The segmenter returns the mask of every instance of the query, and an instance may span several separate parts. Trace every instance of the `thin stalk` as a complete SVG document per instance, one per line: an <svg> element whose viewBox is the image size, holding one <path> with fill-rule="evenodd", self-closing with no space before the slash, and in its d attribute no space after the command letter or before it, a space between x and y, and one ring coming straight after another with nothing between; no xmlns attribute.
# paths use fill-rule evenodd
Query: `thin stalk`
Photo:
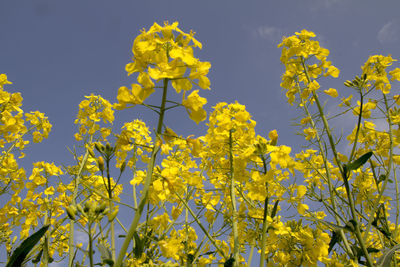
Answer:
<svg viewBox="0 0 400 267"><path fill-rule="evenodd" d="M219 248L214 238L212 237L199 220L196 215L191 209L188 205L176 191L175 194L180 200L184 205L186 209L187 209L194 219L199 226L207 237L215 247L217 250L223 257L226 261L228 258L224 252L221 248Z"/></svg>
<svg viewBox="0 0 400 267"><path fill-rule="evenodd" d="M326 132L328 136L328 138L333 154L335 160L341 173L343 173L343 167L340 163L336 149L335 143L332 136L328 123L318 97L316 93L313 90L312 94L317 106L319 112L319 116L321 117ZM331 178L330 171L328 166L326 157L323 152L324 150L322 146L321 139L317 130L317 138L322 157L323 157L325 169L327 174L327 178L330 194L332 205L335 211L337 210L335 198L333 191L333 186L331 182ZM305 63L304 57L301 57L301 61L308 83L311 83L311 79L306 68ZM347 242L346 237L343 231L339 231L343 240L345 240L345 245ZM306 105L303 100L303 105L308 116L312 118L308 110ZM347 253L351 256L353 256L352 250L347 247ZM311 119L312 128L316 129L316 126L313 120ZM335 215L336 222L339 223L339 218ZM354 205L353 208L354 211ZM348 193L349 196L349 192Z"/></svg>
<svg viewBox="0 0 400 267"><path fill-rule="evenodd" d="M42 264L47 267L49 262L49 242L50 234L48 230L45 234L44 238L43 251L43 257ZM44 225L50 224L49 223L49 219L48 212L45 213ZM48 200L46 197L46 205L48 205Z"/></svg>
<svg viewBox="0 0 400 267"><path fill-rule="evenodd" d="M113 204L112 200L113 198L110 172L110 167L109 165L111 157L108 157L106 160L106 167L107 175L108 187L106 188L108 192L108 202L109 210L112 211L113 209ZM114 262L116 258L116 254L115 235L115 222L114 220L110 222L111 236L111 249L112 259ZM117 185L116 183L115 186Z"/></svg>
<svg viewBox="0 0 400 267"><path fill-rule="evenodd" d="M266 186L267 195L264 202L264 211L263 220L262 233L261 248L260 263L260 267L264 267L265 261L265 251L267 234L268 224L267 218L268 212L269 197L268 196L268 185L266 182L265 186ZM266 160L264 156L265 155L260 155L261 159L263 163L263 173L265 174L267 173L267 169Z"/></svg>
<svg viewBox="0 0 400 267"><path fill-rule="evenodd" d="M239 266L239 247L238 232L238 228L237 224L238 214L236 204L235 183L234 179L233 158L233 153L232 142L233 144L232 136L232 132L235 131L231 129L229 132L229 150L230 166L230 170L229 177L231 181L230 188L230 192L232 208L233 231L234 243L234 266Z"/></svg>
<svg viewBox="0 0 400 267"><path fill-rule="evenodd" d="M186 266L189 267L193 265L191 264L193 263L189 262L188 254L189 256L188 245L188 215L188 211L185 207L185 230L186 234L185 239L185 253L187 258L186 261ZM187 194L187 187L185 190Z"/></svg>
<svg viewBox="0 0 400 267"><path fill-rule="evenodd" d="M249 256L247 263L247 267L250 267L251 266L252 256L253 258L253 253L255 246L255 239L253 239L251 244ZM258 229L258 224L257 227Z"/></svg>
<svg viewBox="0 0 400 267"><path fill-rule="evenodd" d="M90 267L92 267L94 266L93 259L93 245L92 228L92 222L89 222L88 225L88 229L89 245L88 243L89 247L88 253L89 257Z"/></svg>
<svg viewBox="0 0 400 267"><path fill-rule="evenodd" d="M265 261L265 256L266 238L268 226L267 216L268 210L268 197L266 197L264 204L264 214L263 218L262 237L261 248L260 263L260 267L264 267Z"/></svg>
<svg viewBox="0 0 400 267"><path fill-rule="evenodd" d="M321 118L323 122L324 127L328 136L328 138L335 160L338 164L339 170L343 172L343 166L339 165L340 161L338 157L338 152L337 154L335 143L333 139L332 134L330 130L329 125L323 111L323 109L316 93L313 90L312 94L315 101ZM302 57L301 60L302 65L308 82L311 83L311 80L308 73L307 69L305 65L304 57Z"/></svg>
<svg viewBox="0 0 400 267"><path fill-rule="evenodd" d="M351 162L354 156L354 154L356 149L361 123L363 108L363 98L364 98L362 94L361 88L359 88L360 92L360 107L358 119L357 128L356 133L352 150L349 158L349 162Z"/></svg>
<svg viewBox="0 0 400 267"><path fill-rule="evenodd" d="M76 205L76 196L77 198L79 183L80 185L81 174L86 163L89 155L89 151L86 147L86 151L82 161L79 167L79 168L75 181L75 186L72 199L72 205ZM70 220L69 235L69 262L68 266L73 266L73 261L75 256L74 253L74 249L72 249L74 246L74 220ZM91 134L90 138L89 143L92 143L93 139L93 137Z"/></svg>
<svg viewBox="0 0 400 267"><path fill-rule="evenodd" d="M130 243L132 239L140 220L143 210L148 198L148 193L152 179L153 173L154 168L157 154L160 148L163 121L164 119L166 99L167 97L168 80L166 77L163 81L164 84L163 89L162 101L161 104L157 130L156 135L156 141L153 148L150 161L148 166L146 178L145 183L143 187L142 194L137 210L133 219L131 225L125 238L118 256L115 266L117 267L121 267L127 250Z"/></svg>
<svg viewBox="0 0 400 267"><path fill-rule="evenodd" d="M385 106L386 107L387 117L389 129L389 158L388 167L386 171L386 176L383 182L383 184L377 199L375 200L372 211L371 212L363 239L365 241L369 232L375 214L383 194L385 191L388 183L392 165L393 163L393 141L392 124L392 120L391 120L389 108L386 95L384 94L383 94Z"/></svg>

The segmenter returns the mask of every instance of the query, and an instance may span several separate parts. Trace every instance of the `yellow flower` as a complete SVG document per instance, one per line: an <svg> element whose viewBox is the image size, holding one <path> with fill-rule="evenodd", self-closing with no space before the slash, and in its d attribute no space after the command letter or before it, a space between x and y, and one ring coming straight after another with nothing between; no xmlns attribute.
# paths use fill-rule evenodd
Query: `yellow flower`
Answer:
<svg viewBox="0 0 400 267"><path fill-rule="evenodd" d="M329 75L335 78L337 78L338 77L340 72L339 69L334 66L329 66L328 69L324 75L325 76L329 76Z"/></svg>
<svg viewBox="0 0 400 267"><path fill-rule="evenodd" d="M315 129L311 128L306 128L308 129L304 129L303 131L306 135L305 139L308 140L314 139L316 137L317 131Z"/></svg>
<svg viewBox="0 0 400 267"><path fill-rule="evenodd" d="M189 114L190 118L198 124L201 121L205 120L207 116L207 114L203 107L207 102L206 98L200 97L198 94L198 90L194 90L186 99L182 101L182 105L185 106Z"/></svg>
<svg viewBox="0 0 400 267"><path fill-rule="evenodd" d="M272 130L271 132L270 130L268 137L271 139L270 144L272 145L276 145L277 143L278 138L278 134L276 130Z"/></svg>
<svg viewBox="0 0 400 267"><path fill-rule="evenodd" d="M341 100L343 101L338 105L341 107L345 106L343 105L350 106L351 104L351 100L353 96L354 95L350 95L346 98L342 98Z"/></svg>
<svg viewBox="0 0 400 267"><path fill-rule="evenodd" d="M306 194L307 190L307 188L303 185L299 185L297 188L297 198L301 198Z"/></svg>
<svg viewBox="0 0 400 267"><path fill-rule="evenodd" d="M393 81L395 80L400 81L400 68L395 68L395 69L389 72L389 73L391 76L391 80Z"/></svg>
<svg viewBox="0 0 400 267"><path fill-rule="evenodd" d="M299 213L299 214L304 215L305 211L307 211L309 208L307 204L299 203L297 209Z"/></svg>
<svg viewBox="0 0 400 267"><path fill-rule="evenodd" d="M324 92L330 96L335 98L338 97L338 94L336 90L337 89L331 88L328 90L324 90Z"/></svg>
<svg viewBox="0 0 400 267"><path fill-rule="evenodd" d="M2 90L4 85L7 84L11 84L13 83L7 80L7 75L5 74L0 74L0 89Z"/></svg>
<svg viewBox="0 0 400 267"><path fill-rule="evenodd" d="M44 194L49 195L53 195L55 191L54 187L53 186L49 186L51 187L46 188L44 192Z"/></svg>

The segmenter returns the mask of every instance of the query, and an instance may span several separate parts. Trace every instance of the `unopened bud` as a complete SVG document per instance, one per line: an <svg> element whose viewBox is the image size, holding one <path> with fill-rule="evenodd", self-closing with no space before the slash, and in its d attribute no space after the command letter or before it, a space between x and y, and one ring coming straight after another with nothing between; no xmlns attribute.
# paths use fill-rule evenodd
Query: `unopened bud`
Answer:
<svg viewBox="0 0 400 267"><path fill-rule="evenodd" d="M97 160L99 169L102 173L104 170L104 160L100 155Z"/></svg>
<svg viewBox="0 0 400 267"><path fill-rule="evenodd" d="M79 203L76 207L79 212L83 214L85 213L85 212L81 205Z"/></svg>
<svg viewBox="0 0 400 267"><path fill-rule="evenodd" d="M112 222L114 220L118 213L118 209L115 210L107 215L109 222Z"/></svg>
<svg viewBox="0 0 400 267"><path fill-rule="evenodd" d="M351 81L348 80L344 82L344 85L347 87L352 87L353 85Z"/></svg>
<svg viewBox="0 0 400 267"><path fill-rule="evenodd" d="M100 143L95 143L95 147L98 152L103 153L104 149L104 146Z"/></svg>
<svg viewBox="0 0 400 267"><path fill-rule="evenodd" d="M92 158L95 158L95 156L94 152L92 148L88 148L88 152Z"/></svg>
<svg viewBox="0 0 400 267"><path fill-rule="evenodd" d="M75 206L69 205L71 206L66 207L66 211L68 216L71 220L75 220L77 211L77 208Z"/></svg>
<svg viewBox="0 0 400 267"><path fill-rule="evenodd" d="M94 208L94 203L91 201L86 201L84 207L84 209L83 209L85 213L90 212L88 211L94 210L95 206Z"/></svg>
<svg viewBox="0 0 400 267"><path fill-rule="evenodd" d="M121 166L120 169L120 173L123 173L125 169L127 164L126 161L124 161Z"/></svg>
<svg viewBox="0 0 400 267"><path fill-rule="evenodd" d="M364 81L368 80L367 79L367 75L368 74L364 73L362 78L363 78Z"/></svg>
<svg viewBox="0 0 400 267"><path fill-rule="evenodd" d="M109 143L107 143L105 149L106 147L106 152L109 153L111 153L113 149Z"/></svg>
<svg viewBox="0 0 400 267"><path fill-rule="evenodd" d="M101 204L96 206L95 213L98 214L102 213L106 208L107 207L107 203L106 202L102 202Z"/></svg>

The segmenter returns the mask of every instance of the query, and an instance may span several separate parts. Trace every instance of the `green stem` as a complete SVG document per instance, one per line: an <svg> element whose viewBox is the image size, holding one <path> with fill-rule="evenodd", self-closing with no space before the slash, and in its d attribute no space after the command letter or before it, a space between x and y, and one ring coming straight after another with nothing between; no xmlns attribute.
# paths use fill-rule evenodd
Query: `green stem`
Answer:
<svg viewBox="0 0 400 267"><path fill-rule="evenodd" d="M391 169L393 162L393 140L392 125L392 121L390 115L389 107L387 102L387 98L385 94L383 94L386 109L389 128L389 158L388 167L385 174L386 176L383 182L382 188L380 190L378 197L375 201L371 212L363 239L364 241L366 240L373 220L377 209L381 200L382 196L386 189L391 171Z"/></svg>
<svg viewBox="0 0 400 267"><path fill-rule="evenodd" d="M212 237L199 220L195 213L192 210L188 205L182 198L179 194L175 192L175 194L180 200L184 205L186 209L187 209L194 219L199 226L207 237L215 247L217 250L223 257L226 261L228 259L224 252L217 244L214 238Z"/></svg>
<svg viewBox="0 0 400 267"><path fill-rule="evenodd" d="M117 267L121 267L127 250L130 243L132 239L140 220L143 210L148 198L148 193L152 179L153 172L155 164L157 154L160 148L161 135L162 131L162 127L164 118L167 93L168 83L168 79L164 78L163 83L164 81L162 100L161 104L157 130L156 135L156 141L152 151L151 158L148 166L146 178L145 183L143 187L142 194L137 210L133 219L131 225L125 238L118 256L115 266Z"/></svg>
<svg viewBox="0 0 400 267"><path fill-rule="evenodd" d="M43 257L42 264L47 267L49 262L49 245L50 233L48 230L45 234L44 238L43 251ZM48 212L45 213L44 225L50 224L49 223L49 219ZM48 200L46 197L46 205L48 205Z"/></svg>
<svg viewBox="0 0 400 267"><path fill-rule="evenodd" d="M88 223L88 227L89 233L88 231L89 241L89 248L88 252L89 256L90 267L92 267L94 266L93 259L93 245L92 228L92 222L90 222Z"/></svg>
<svg viewBox="0 0 400 267"><path fill-rule="evenodd" d="M329 125L325 116L317 94L313 90L312 94L317 106L320 118L322 119L325 130L328 136L329 143L332 150L333 155L339 169L342 174L343 172L343 167L340 163L336 149L336 146L334 141L330 130ZM323 158L325 168L327 175L327 179L332 205L335 211L337 211L336 203L336 199L334 193L331 177L330 170L328 166L328 162L326 157L323 151L324 151L318 131L317 132L317 138L319 146L320 151ZM307 67L305 66L305 62L304 57L301 57L301 61L308 83L311 83L311 79L308 73ZM303 100L303 106L309 117L312 118L312 117L307 108L306 104ZM340 231L341 236L347 245L347 239L343 231ZM347 253L351 256L353 256L351 249L346 245ZM313 120L311 119L312 128L316 129L316 126ZM339 223L339 219L338 216L335 216L336 222ZM353 208L354 211L354 205Z"/></svg>
<svg viewBox="0 0 400 267"><path fill-rule="evenodd" d="M232 132L235 131L231 129L229 132L229 148L230 168L230 172L229 177L231 181L230 188L230 194L232 206L233 233L234 241L234 266L239 266L239 249L238 230L237 222L238 218L238 214L236 204L235 183L234 179L233 158L233 153L232 142L233 144L232 136Z"/></svg>
<svg viewBox="0 0 400 267"><path fill-rule="evenodd" d="M75 181L75 185L72 200L72 205L76 206L76 198L78 193L79 183L80 185L81 174L86 163L88 159L89 154L89 150L87 148L86 151L82 161L81 162ZM73 266L74 254L74 248L73 250L74 244L74 220L70 220L69 235L69 262L68 266ZM90 138L89 143L92 143L93 139L93 137L91 134Z"/></svg>
<svg viewBox="0 0 400 267"><path fill-rule="evenodd" d="M268 194L268 185L266 182L265 186L266 186L267 195L264 202L264 211L263 220L262 231L261 248L260 263L260 267L264 267L265 261L265 253L266 243L268 224L267 218L268 212L269 197ZM265 156L261 155L260 156L263 163L264 174L268 173L267 172L267 168Z"/></svg>
<svg viewBox="0 0 400 267"><path fill-rule="evenodd" d="M109 164L111 159L110 157L107 157L106 161L108 188L106 188L108 192L108 205L111 212L113 209L113 204L112 200L113 198L111 181L110 170ZM114 220L110 222L111 236L111 246L112 260L115 261L116 257L115 235L115 220ZM116 183L115 186L117 185Z"/></svg>
<svg viewBox="0 0 400 267"><path fill-rule="evenodd" d="M361 123L363 108L363 98L364 98L362 94L361 88L359 88L360 92L360 109L358 119L357 128L356 133L352 150L349 158L349 162L352 162L352 158L353 159L357 144Z"/></svg>

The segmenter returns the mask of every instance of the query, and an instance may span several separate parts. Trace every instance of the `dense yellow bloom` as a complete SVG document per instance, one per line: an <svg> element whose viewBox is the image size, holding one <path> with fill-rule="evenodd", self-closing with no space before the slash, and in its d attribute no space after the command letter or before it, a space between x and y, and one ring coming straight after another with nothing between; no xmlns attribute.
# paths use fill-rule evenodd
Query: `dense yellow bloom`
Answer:
<svg viewBox="0 0 400 267"><path fill-rule="evenodd" d="M397 61L391 57L391 55L385 56L379 55L375 55L369 57L369 58L362 68L363 74L365 74L369 81L374 81L374 85L377 90L381 90L385 94L389 94L391 87L391 85L387 76L386 68L392 65L392 62ZM397 77L396 75L397 71L393 72L395 78Z"/></svg>
<svg viewBox="0 0 400 267"><path fill-rule="evenodd" d="M330 51L319 46L319 42L311 39L311 38L315 37L315 34L306 30L303 30L299 33L297 32L292 36L284 38L278 47L282 47L281 62L285 64L286 70L282 77L281 87L282 87L288 90L286 94L289 103L291 104L296 100L296 96L299 92L301 99L306 100L311 94L317 90L320 86L316 79L322 76L331 76L335 78L339 77L339 70L328 61L326 61ZM317 64L307 64L312 57L315 57ZM335 95L333 90L327 90L331 96Z"/></svg>
<svg viewBox="0 0 400 267"><path fill-rule="evenodd" d="M191 119L195 121L197 123L206 119L207 114L203 107L207 102L208 101L204 98L199 96L198 94L198 90L194 90L186 99L182 101L182 105L187 109Z"/></svg>
<svg viewBox="0 0 400 267"><path fill-rule="evenodd" d="M85 96L86 99L82 101L79 105L79 111L76 119L74 124L80 124L79 132L75 134L76 141L81 141L84 135L93 135L97 132L99 132L103 138L107 136L107 131L100 127L100 121L103 120L103 123L108 123L112 124L114 120L114 111L109 101L99 96L91 94L90 96ZM103 130L100 132L101 128Z"/></svg>
<svg viewBox="0 0 400 267"><path fill-rule="evenodd" d="M190 90L195 85L203 89L209 89L210 82L207 76L211 64L208 62L202 62L193 56L193 48L202 48L201 43L194 38L194 32L188 34L179 29L177 21L170 25L166 21L162 27L156 23L147 31L143 29L141 33L135 40L132 49L133 56L134 61L126 65L126 70L129 74L138 73L138 84L133 84L131 90L124 86L119 88L117 97L118 103L113 106L118 109L123 109L130 105L142 104L154 91L155 83L165 79L172 81L172 86L177 93ZM190 97L194 98L194 94L196 94L197 102L204 102L204 98L199 99L196 90L182 103L189 111L190 117L197 122L204 120L206 116L205 111L201 108L196 108L187 101L191 102Z"/></svg>

